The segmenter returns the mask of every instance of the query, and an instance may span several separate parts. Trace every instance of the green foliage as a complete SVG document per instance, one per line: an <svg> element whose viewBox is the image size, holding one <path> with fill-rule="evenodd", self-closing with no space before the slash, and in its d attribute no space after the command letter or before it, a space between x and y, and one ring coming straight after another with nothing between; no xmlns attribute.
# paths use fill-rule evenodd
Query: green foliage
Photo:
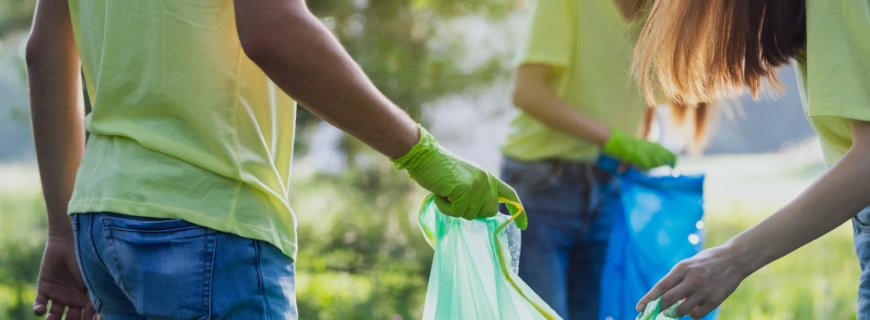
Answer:
<svg viewBox="0 0 870 320"><path fill-rule="evenodd" d="M32 0L0 0L0 39L13 32L18 31L25 30L29 28L31 24L33 15L35 8L36 1Z"/></svg>
<svg viewBox="0 0 870 320"><path fill-rule="evenodd" d="M496 56L474 70L464 70L458 66L460 61L465 58L466 49L460 41L462 33L451 34L446 25L451 19L475 14L494 19L501 18L512 9L513 2L509 0L483 0L471 2L452 0L377 0L324 0L308 2L312 12L321 18L334 32L351 55L362 67L376 86L398 105L408 110L413 115L419 115L419 107L423 104L446 95L464 91L490 83L505 70L502 65L503 57Z"/></svg>
<svg viewBox="0 0 870 320"><path fill-rule="evenodd" d="M4 191L0 188L0 319L36 319L32 315L32 302L35 295L35 281L37 277L45 240L46 229L45 212L43 201L37 190L23 190L19 192Z"/></svg>
<svg viewBox="0 0 870 320"><path fill-rule="evenodd" d="M460 17L476 15L498 20L513 9L513 0L481 0L470 2L450 0L323 0L307 2L312 12L323 20L324 24L331 29L352 56L370 78L376 87L395 103L421 122L421 108L424 104L452 94L459 94L483 87L508 74L505 57L496 54L487 61L470 69L462 65L468 49L462 41L462 34L448 28L449 22ZM348 136L342 145L350 166L355 165L356 155L367 148L360 142ZM301 108L297 120L297 127L304 128L318 121L316 117ZM304 153L306 140L303 138L300 148Z"/></svg>
<svg viewBox="0 0 870 320"><path fill-rule="evenodd" d="M847 222L830 233L763 268L746 279L720 309L720 319L766 320L855 319L856 305L856 294L859 281L860 269L853 247L851 222ZM755 203L729 202L706 206L711 209L707 216L707 247L719 245L749 227L759 222L774 212L780 206Z"/></svg>
<svg viewBox="0 0 870 320"><path fill-rule="evenodd" d="M299 219L298 235L299 239L297 297L301 319L419 319L422 314L422 306L433 252L420 234L415 212L424 193L380 155L368 170L349 170L337 176L314 176L294 185L291 191L291 201Z"/></svg>

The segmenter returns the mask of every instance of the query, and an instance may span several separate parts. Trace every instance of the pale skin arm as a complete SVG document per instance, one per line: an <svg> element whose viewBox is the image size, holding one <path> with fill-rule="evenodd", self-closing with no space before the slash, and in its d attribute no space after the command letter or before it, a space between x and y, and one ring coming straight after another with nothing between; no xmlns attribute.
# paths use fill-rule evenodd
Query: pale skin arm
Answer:
<svg viewBox="0 0 870 320"><path fill-rule="evenodd" d="M679 315L689 315L693 318L701 318L720 305L738 286L743 279L764 266L835 229L870 204L870 196L867 192L867 182L870 177L870 122L851 120L853 143L849 151L796 199L760 223L746 230L720 246L703 251L694 257L683 261L673 268L638 304L638 312L642 311L645 305L659 296L663 296L662 311L682 298L687 299L676 309Z"/></svg>
<svg viewBox="0 0 870 320"><path fill-rule="evenodd" d="M33 307L34 313L38 315L49 313L47 319L60 319L66 309L68 319L90 319L96 315L91 305L76 261L73 232L70 218L67 214L67 207L73 188L76 172L84 152L85 131L83 125L83 102L79 73L80 65L72 30L68 2L64 0L39 0L37 6L32 31L26 47L26 56L33 131L39 168L48 217L48 237L37 285L37 293ZM51 300L51 309L46 309Z"/></svg>
<svg viewBox="0 0 870 320"><path fill-rule="evenodd" d="M406 154L421 139L415 121L380 93L332 34L307 8L303 0L236 0L235 4L236 20L240 39L245 53L284 91L313 113L340 129L359 139L376 150L393 159L399 158Z"/></svg>
<svg viewBox="0 0 870 320"><path fill-rule="evenodd" d="M527 114L542 122L548 126L575 138L603 146L611 135L609 126L579 112L563 100L552 90L546 84L546 79L552 68L548 65L538 64L524 64L517 69L515 89L513 95L513 103Z"/></svg>

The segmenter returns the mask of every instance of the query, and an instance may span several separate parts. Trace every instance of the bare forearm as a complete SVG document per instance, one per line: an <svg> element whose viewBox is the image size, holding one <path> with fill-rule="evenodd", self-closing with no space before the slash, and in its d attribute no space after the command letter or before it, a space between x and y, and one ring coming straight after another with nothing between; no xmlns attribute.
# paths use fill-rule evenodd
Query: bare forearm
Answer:
<svg viewBox="0 0 870 320"><path fill-rule="evenodd" d="M792 202L760 223L739 234L723 245L705 250L691 258L680 262L647 293L638 303L637 310L641 311L652 301L661 296L661 308L665 309L681 300L673 317L680 318L688 314L697 319L703 317L716 308L737 289L740 283L749 275L773 261L824 235L854 216L870 203L866 187L870 174L870 122L850 120L853 139L851 149L813 184Z"/></svg>
<svg viewBox="0 0 870 320"><path fill-rule="evenodd" d="M789 204L762 222L737 236L728 243L740 253L753 253L743 255L745 268L750 273L818 238L834 229L854 216L863 208L870 205L870 195L866 186L870 178L870 150L864 146L853 145L852 149L801 195Z"/></svg>
<svg viewBox="0 0 870 320"><path fill-rule="evenodd" d="M371 82L331 33L320 22L304 8L304 3L297 0L256 0L264 3L272 1L276 4L253 6L236 1L237 20L247 25L239 30L247 53L279 87L315 114L391 158L398 158L406 154L419 140L419 133L415 122L402 110L397 107L375 88ZM253 35L244 32L260 32L264 30L272 31Z"/></svg>
<svg viewBox="0 0 870 320"><path fill-rule="evenodd" d="M70 220L67 214L67 207L73 188L76 173L84 151L85 132L83 125L83 111L78 57L70 28L49 27L36 25L27 46L28 78L33 132L44 197L47 208L50 236L71 236ZM67 14L67 21L52 21L61 25L69 23ZM41 14L52 15L37 10L37 18Z"/></svg>
<svg viewBox="0 0 870 320"><path fill-rule="evenodd" d="M611 134L608 126L577 111L572 108L547 89L537 90L537 92L529 102L520 106L524 112L552 128L581 140L587 141L599 145L603 145Z"/></svg>
<svg viewBox="0 0 870 320"><path fill-rule="evenodd" d="M545 78L550 67L541 65L523 65L518 70L516 86L514 93L514 104L527 114L550 127L578 139L603 146L610 136L610 130L607 125L577 111L564 101L554 92L545 85Z"/></svg>

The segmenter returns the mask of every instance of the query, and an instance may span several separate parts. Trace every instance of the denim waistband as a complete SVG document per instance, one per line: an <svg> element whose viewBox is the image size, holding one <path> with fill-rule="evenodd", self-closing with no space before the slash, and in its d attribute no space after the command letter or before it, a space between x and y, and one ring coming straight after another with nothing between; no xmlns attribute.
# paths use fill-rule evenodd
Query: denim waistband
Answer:
<svg viewBox="0 0 870 320"><path fill-rule="evenodd" d="M502 167L507 170L516 169L520 169L533 170L541 172L548 172L550 176L556 177L592 179L600 181L612 179L610 174L602 170L596 161L584 161L582 162L559 159L546 159L531 161L523 161L504 156Z"/></svg>

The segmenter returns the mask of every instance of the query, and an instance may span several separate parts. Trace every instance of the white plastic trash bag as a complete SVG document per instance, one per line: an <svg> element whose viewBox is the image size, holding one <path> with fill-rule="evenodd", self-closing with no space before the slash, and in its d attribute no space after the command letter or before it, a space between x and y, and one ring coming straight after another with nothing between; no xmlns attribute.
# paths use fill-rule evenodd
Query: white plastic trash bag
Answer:
<svg viewBox="0 0 870 320"><path fill-rule="evenodd" d="M425 302L423 320L442 319L504 320L562 319L516 275L519 255L520 233L512 220L522 211L521 205L503 199L499 199L520 209L517 214L510 218L501 214L485 219L468 220L443 215L433 203L431 194L422 201L419 217L420 224L427 241L435 250Z"/></svg>

